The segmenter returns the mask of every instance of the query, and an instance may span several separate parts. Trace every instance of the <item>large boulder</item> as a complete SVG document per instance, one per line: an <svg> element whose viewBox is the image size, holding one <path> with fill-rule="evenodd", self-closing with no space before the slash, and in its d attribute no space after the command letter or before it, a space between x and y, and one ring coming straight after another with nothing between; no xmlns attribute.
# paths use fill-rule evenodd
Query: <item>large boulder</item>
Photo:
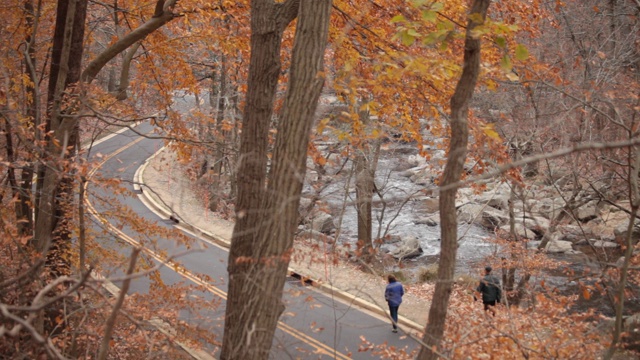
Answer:
<svg viewBox="0 0 640 360"><path fill-rule="evenodd" d="M553 240L549 241L549 243L547 243L546 250L549 253L573 253L572 242L568 241L558 240Z"/></svg>
<svg viewBox="0 0 640 360"><path fill-rule="evenodd" d="M299 209L299 215L300 219L303 219L300 221L305 221L309 216L314 204L312 199L307 197L302 197L300 198Z"/></svg>
<svg viewBox="0 0 640 360"><path fill-rule="evenodd" d="M528 239L532 239L536 238L537 234L530 230L525 227L521 222L516 222L514 228L515 234L520 238ZM507 235L510 231L510 226L511 225L507 224L500 227L500 230L506 233Z"/></svg>
<svg viewBox="0 0 640 360"><path fill-rule="evenodd" d="M512 203L513 209L516 214L520 213L524 213L528 215L529 215L533 214L535 210L534 208L540 205L538 205L540 201L538 200L532 201L533 199L528 198L523 201L522 199L517 198L512 201Z"/></svg>
<svg viewBox="0 0 640 360"><path fill-rule="evenodd" d="M597 207L597 202L593 201L582 206L575 212L576 216L579 221L584 223L592 220L598 218L599 214Z"/></svg>
<svg viewBox="0 0 640 360"><path fill-rule="evenodd" d="M614 229L614 235L617 242L623 242L626 240L626 236L629 223L630 222L626 220L619 223ZM639 240L640 238L640 222L636 221L633 226L632 235L632 239Z"/></svg>
<svg viewBox="0 0 640 360"><path fill-rule="evenodd" d="M487 205L502 210L508 210L509 198L511 197L507 194L495 194L497 195L490 198L486 201Z"/></svg>
<svg viewBox="0 0 640 360"><path fill-rule="evenodd" d="M545 218L540 216L530 217L526 217L523 219L521 215L516 217L516 223L520 223L529 230L534 233L540 235L544 235L548 230L550 225L550 221Z"/></svg>
<svg viewBox="0 0 640 360"><path fill-rule="evenodd" d="M333 217L329 214L325 212L321 211L316 211L311 214L310 218L309 223L311 230L319 232L326 234L330 234L335 229L335 225L333 221Z"/></svg>
<svg viewBox="0 0 640 360"><path fill-rule="evenodd" d="M548 219L552 219L559 215L560 211L564 208L565 204L564 200L561 198L543 198L538 201L532 206L531 211L535 214L544 217Z"/></svg>
<svg viewBox="0 0 640 360"><path fill-rule="evenodd" d="M436 226L440 224L440 218L438 214L433 215L421 218L415 221L414 220L414 224L419 225L425 225L431 227L432 227Z"/></svg>
<svg viewBox="0 0 640 360"><path fill-rule="evenodd" d="M509 220L508 215L504 212L495 208L487 206L483 209L481 213L480 224L486 228L493 229L497 227L501 227L503 225L508 224Z"/></svg>
<svg viewBox="0 0 640 360"><path fill-rule="evenodd" d="M502 210L507 210L510 196L510 191L509 187L505 184L499 184L492 190L483 193L476 197L475 202L488 205L488 206Z"/></svg>
<svg viewBox="0 0 640 360"><path fill-rule="evenodd" d="M420 245L419 239L415 237L409 237L404 239L398 247L390 251L389 254L395 258L401 260L413 258L422 255L423 251Z"/></svg>
<svg viewBox="0 0 640 360"><path fill-rule="evenodd" d="M600 248L616 248L620 246L617 243L609 241L605 241L601 240L592 239L588 241L593 247Z"/></svg>
<svg viewBox="0 0 640 360"><path fill-rule="evenodd" d="M550 222L551 221L546 218L539 216L536 216L532 217L526 217L525 220L525 224L528 228L536 230L545 231L550 227Z"/></svg>
<svg viewBox="0 0 640 360"><path fill-rule="evenodd" d="M301 239L312 241L318 244L333 244L336 240L332 237L320 232L308 229L303 229L296 235Z"/></svg>
<svg viewBox="0 0 640 360"><path fill-rule="evenodd" d="M422 211L426 213L434 213L438 211L439 209L439 199L437 198L428 197L424 197L419 199L413 204L417 204L418 210Z"/></svg>
<svg viewBox="0 0 640 360"><path fill-rule="evenodd" d="M467 203L460 206L457 210L458 223L480 223L482 219L481 216L483 210L486 206L473 203Z"/></svg>
<svg viewBox="0 0 640 360"><path fill-rule="evenodd" d="M557 226L557 229L556 229L562 240L574 242L574 243L578 242L584 238L584 231L583 233L584 228L574 224L562 224Z"/></svg>
<svg viewBox="0 0 640 360"><path fill-rule="evenodd" d="M503 211L497 209L486 205L473 203L464 203L458 207L457 211L458 221L461 223L473 223L492 230L505 224L509 221L508 215Z"/></svg>

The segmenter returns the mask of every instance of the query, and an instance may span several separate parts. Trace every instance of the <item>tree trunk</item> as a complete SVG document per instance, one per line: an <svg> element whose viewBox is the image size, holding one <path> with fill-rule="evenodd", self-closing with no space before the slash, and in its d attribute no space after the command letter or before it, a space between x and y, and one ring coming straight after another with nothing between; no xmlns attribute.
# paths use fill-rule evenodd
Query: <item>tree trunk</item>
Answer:
<svg viewBox="0 0 640 360"><path fill-rule="evenodd" d="M36 41L37 25L39 21L40 13L40 3L36 10L31 0L25 0L24 7L26 15L27 33L25 39L26 50L24 58L25 66L25 73L29 79L29 83L26 87L26 91L31 100L27 105L26 114L29 126L34 129L33 138L37 142L40 138L40 134L38 128L40 124L39 108L40 108L39 100L40 96L38 89L38 80L36 66L35 47ZM18 226L19 235L28 237L33 236L33 222L32 195L34 168L34 161L35 157L33 153L29 153L26 159L27 165L22 169L18 201L16 218L18 219Z"/></svg>
<svg viewBox="0 0 640 360"><path fill-rule="evenodd" d="M509 236L508 241L510 242L510 246L509 250L511 254L511 260L515 260L515 255L513 247L516 245L512 244L520 240L515 228L516 224L514 205L516 200L516 186L518 186L515 180L512 180L510 187L510 196L508 204L509 222ZM514 289L515 283L515 266L511 265L510 266L503 268L503 277L502 282L504 290L507 295L505 298L507 298L509 293ZM515 149L516 153L514 157L515 161L519 158L518 153L518 149Z"/></svg>
<svg viewBox="0 0 640 360"><path fill-rule="evenodd" d="M540 251L545 250L557 228L561 223L563 219L571 214L580 207L592 200L588 198L584 198L580 200L576 200L582 189L580 185L573 189L571 198L567 200L565 198L565 205L555 217L551 219L550 224L543 237L537 249Z"/></svg>
<svg viewBox="0 0 640 360"><path fill-rule="evenodd" d="M50 80L48 90L49 114L45 128L49 136L42 159L44 165L38 171L38 180L36 194L36 223L33 244L38 251L47 252L54 236L63 239L68 238L68 231L62 227L57 231L58 219L65 218L65 211L73 211L66 203L73 198L74 184L63 161L75 156L78 132L78 117L70 116L77 111L77 98L75 102L64 101L69 105L63 106L63 94L68 91L70 85L78 83L81 79L86 83L90 83L108 61L174 18L172 10L176 0L157 0L154 17L119 40L91 61L85 70L81 73L81 65L85 22L87 6L87 0L59 0L58 4L51 60ZM79 95L80 91L71 91L72 94Z"/></svg>
<svg viewBox="0 0 640 360"><path fill-rule="evenodd" d="M111 94L116 94L116 98L120 100L119 97L118 87L120 87L116 81L116 65L112 63L109 69L108 76L107 91ZM119 22L118 9L118 5L117 0L114 0L113 5L113 10L114 32L115 36L120 36ZM108 8L106 4L104 6Z"/></svg>
<svg viewBox="0 0 640 360"><path fill-rule="evenodd" d="M358 224L357 228L358 234L358 250L360 254L359 258L366 263L370 263L374 252L372 241L372 201L374 190L374 176L371 159L372 157L370 146L364 142L356 148L355 166L356 206ZM359 111L359 118L365 128L369 121L369 113L366 111Z"/></svg>
<svg viewBox="0 0 640 360"><path fill-rule="evenodd" d="M358 223L357 227L359 259L367 263L370 262L373 254L372 235L372 209L373 181L368 159L364 149L356 149L355 168L356 203L357 219Z"/></svg>
<svg viewBox="0 0 640 360"><path fill-rule="evenodd" d="M516 250L522 246L521 240L518 236L515 229L515 213L514 206L516 199L516 189L520 190L520 184L512 180L509 203L509 222L510 228L509 239L510 245L509 249L511 260L511 265L503 267L503 290L506 296L502 296L506 301L507 306L519 306L526 292L528 283L530 279L531 275L526 269L517 284L515 275L517 270L516 265L520 251ZM521 157L516 153L514 160L518 161ZM521 190L519 195L522 196Z"/></svg>
<svg viewBox="0 0 640 360"><path fill-rule="evenodd" d="M619 345L623 333L624 309L626 293L626 289L633 252L636 244L633 235L636 219L640 206L640 187L638 179L638 175L640 170L640 149L634 147L629 149L628 161L629 167L629 171L627 175L627 180L629 188L630 209L629 220L625 237L625 250L622 264L618 269L618 274L619 278L618 285L613 295L614 301L615 318L614 327L612 334L612 340L604 358L608 360L612 359ZM629 137L634 137L630 132Z"/></svg>
<svg viewBox="0 0 640 360"><path fill-rule="evenodd" d="M214 155L212 184L209 186L210 192L208 202L208 206L211 211L217 211L219 200L218 192L220 187L223 168L223 164L225 157L225 149L228 133L224 123L225 117L226 100L228 96L227 56L222 53L220 61L219 76L217 88L218 92L215 111L216 116L215 121L215 129L211 129L215 136L215 151Z"/></svg>
<svg viewBox="0 0 640 360"><path fill-rule="evenodd" d="M229 107L230 111L229 117L233 120L232 127L229 132L229 137L227 141L232 147L229 155L225 161L229 175L229 198L234 199L237 193L236 176L236 167L230 165L237 163L238 155L236 146L238 143L238 139L240 131L240 124L237 120L238 116L236 115L240 114L239 105L239 90L237 81L238 73L236 69L236 76L235 76L232 84L230 101Z"/></svg>
<svg viewBox="0 0 640 360"><path fill-rule="evenodd" d="M81 78L84 83L91 83L106 64L112 59L127 49L135 43L145 38L145 37L175 18L176 16L173 12L173 8L178 0L157 0L154 15L150 19L140 26L124 36L114 43L101 53L89 63L82 73Z"/></svg>
<svg viewBox="0 0 640 360"><path fill-rule="evenodd" d="M243 199L244 207L240 208L238 216L244 226L240 227L236 222L229 261L230 280L221 359L268 359L278 319L284 309L281 299L293 242L293 234L296 227L299 199L305 174L307 149L313 117L323 85L323 58L328 36L328 29L331 0L301 0L292 58L291 75L286 95L274 150L270 180L265 192L258 192L251 202L247 201L248 180L239 175L239 199ZM254 1L252 5L252 31L259 25L265 25L265 14L258 11L273 11L272 2ZM264 37L272 41L275 33L252 33L252 46L251 69L255 71L254 60L261 64L264 59L260 59L253 51L258 48L271 55L273 50L261 49L257 42ZM265 159L250 159L260 169L253 169L253 175L264 173ZM255 134L247 134L243 128L242 140L243 150L247 150L246 143ZM254 218L257 213L268 221L247 223L246 218ZM247 153L241 152L243 166L250 165ZM270 59L270 63L278 62L277 56ZM279 34L276 48L281 47ZM249 93L260 89L252 89L249 83ZM250 74L250 81L253 76L266 74ZM259 189L263 188L261 183L256 183ZM269 108L273 106L271 96ZM251 106L248 97L247 108ZM261 126L268 125L266 120ZM238 174L244 174L241 168ZM277 79L277 73L272 75Z"/></svg>
<svg viewBox="0 0 640 360"><path fill-rule="evenodd" d="M35 230L34 243L36 249L41 252L45 252L50 247L54 232L60 216L64 216L64 206L60 201L69 200L73 195L72 179L64 180L66 170L63 161L73 155L76 143L77 129L77 120L72 117L62 117L65 112L74 111L63 107L63 94L69 86L78 82L80 75L83 49L84 27L87 5L87 0L61 0L58 5L51 66L48 99L50 106L50 112L47 120L46 129L52 133L48 138L43 161L46 165L39 170L38 189L38 205ZM61 237L66 237L64 229ZM63 181L68 185L62 186Z"/></svg>
<svg viewBox="0 0 640 360"><path fill-rule="evenodd" d="M423 340L425 345L421 350L417 358L421 360L436 360L440 351L440 343L443 336L449 301L452 288L458 243L457 234L457 218L455 206L457 187L451 187L440 192L439 204L441 221L441 251L438 269L438 277ZM472 30L482 22L477 22L478 17L472 17L468 22L465 41L463 71L451 100L451 139L448 158L443 175L441 186L445 187L456 183L460 180L467 152L468 136L468 129L467 120L469 103L472 97L480 70L480 39L472 37ZM469 14L478 14L484 23L491 0L474 0Z"/></svg>
<svg viewBox="0 0 640 360"><path fill-rule="evenodd" d="M20 199L20 192L18 184L15 165L17 162L13 141L14 136L10 119L4 115L5 108L4 104L0 109L3 111L2 118L4 121L4 128L5 142L6 158L8 162L7 171L7 180L10 186L12 193L12 198L16 199ZM24 219L25 215L22 211L22 207L19 201L16 201L14 205L16 216L18 223L17 225L19 233L23 232L20 225L24 225Z"/></svg>
<svg viewBox="0 0 640 360"><path fill-rule="evenodd" d="M123 59L122 68L121 70L116 99L121 101L127 99L128 97L127 91L130 83L130 69L132 60L139 47L141 46L141 42L136 42L126 53Z"/></svg>

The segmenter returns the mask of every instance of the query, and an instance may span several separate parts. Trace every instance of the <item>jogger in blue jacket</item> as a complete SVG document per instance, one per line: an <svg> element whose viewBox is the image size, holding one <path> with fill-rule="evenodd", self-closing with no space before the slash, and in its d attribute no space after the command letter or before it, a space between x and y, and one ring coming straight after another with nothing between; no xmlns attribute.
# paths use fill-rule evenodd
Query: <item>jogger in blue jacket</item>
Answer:
<svg viewBox="0 0 640 360"><path fill-rule="evenodd" d="M404 290L402 284L392 275L388 275L388 284L385 290L385 299L388 304L392 320L393 332L396 333L397 331L398 315L398 311L399 307L402 302L402 297L404 294Z"/></svg>

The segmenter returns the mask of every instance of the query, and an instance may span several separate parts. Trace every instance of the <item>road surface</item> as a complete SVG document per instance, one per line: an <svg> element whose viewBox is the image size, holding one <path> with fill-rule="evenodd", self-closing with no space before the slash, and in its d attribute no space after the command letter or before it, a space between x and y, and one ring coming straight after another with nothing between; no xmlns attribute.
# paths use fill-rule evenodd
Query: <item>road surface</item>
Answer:
<svg viewBox="0 0 640 360"><path fill-rule="evenodd" d="M363 338L373 344L387 344L394 347L412 349L417 348L417 342L409 337L392 333L389 321L376 315L347 304L315 289L304 285L297 279L287 278L284 299L287 308L281 317L271 353L273 359L372 359L380 358L370 351L359 352ZM191 248L203 249L179 257L178 261L184 267L165 266L160 268L159 273L163 283L169 285L182 283L199 285L198 290L191 291L187 296L204 298L209 303L219 305L212 309L197 311L175 310L180 312L180 319L216 335L217 344L209 343L202 345L209 353L218 356L224 325L224 308L227 290L227 249L193 238ZM182 253L189 250L184 244L177 244L173 236L157 236L147 233L142 229L135 230L128 224L129 216L115 205L118 201L146 221L154 222L167 230L175 230L173 222L161 218L144 205L137 196L118 194L112 190L89 184L88 190L90 206L99 215L95 220L96 227L104 227L103 220L109 221L107 227L118 236L99 236L99 243L104 247L126 256L131 253L132 245L143 243L146 250L142 255L149 263L158 264L165 261L169 255ZM164 144L152 133L153 127L148 123L142 123L133 130L127 130L96 145L91 150L92 158L100 161L93 178L120 179L126 188L133 192L133 177L136 170ZM148 276L132 281L129 293L147 293L153 285ZM123 275L120 269L113 269L111 276ZM149 137L137 135L148 133Z"/></svg>

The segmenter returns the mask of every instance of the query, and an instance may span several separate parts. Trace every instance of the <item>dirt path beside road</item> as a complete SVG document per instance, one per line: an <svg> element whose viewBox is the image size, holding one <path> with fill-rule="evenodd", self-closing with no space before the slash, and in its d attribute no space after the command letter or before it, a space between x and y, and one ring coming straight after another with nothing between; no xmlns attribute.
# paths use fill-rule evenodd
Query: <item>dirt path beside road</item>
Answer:
<svg viewBox="0 0 640 360"><path fill-rule="evenodd" d="M184 224L220 239L228 245L233 229L233 222L221 218L207 209L201 196L194 192L195 186L187 176L184 168L177 162L173 153L165 148L160 151L141 168L140 179L148 189L143 192L146 197L167 213L172 213ZM345 301L355 303L380 315L386 315L388 309L384 298L385 280L383 276L377 276L357 270L353 265L341 260L336 262L323 255L322 251L297 243L290 265L290 270L305 278L312 279L319 289L331 293ZM432 284L405 286L406 293L399 310L401 328L414 332L423 328L426 323L430 302L427 294L432 294Z"/></svg>

